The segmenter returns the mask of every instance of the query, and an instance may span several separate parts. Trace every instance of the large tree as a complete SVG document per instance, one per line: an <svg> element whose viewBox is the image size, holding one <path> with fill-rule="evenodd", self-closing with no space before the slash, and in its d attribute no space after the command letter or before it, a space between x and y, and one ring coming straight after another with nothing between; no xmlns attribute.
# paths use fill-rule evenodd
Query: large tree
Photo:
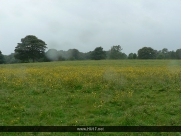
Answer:
<svg viewBox="0 0 181 136"><path fill-rule="evenodd" d="M176 52L174 51L170 51L169 53L170 59L176 59Z"/></svg>
<svg viewBox="0 0 181 136"><path fill-rule="evenodd" d="M128 59L133 59L133 55L135 54L131 53L128 55Z"/></svg>
<svg viewBox="0 0 181 136"><path fill-rule="evenodd" d="M21 39L21 43L18 43L17 47L15 47L15 58L20 60L24 62L29 62L31 59L34 63L35 61L36 60L42 58L44 56L46 47L46 43L40 39L39 40L36 36L30 35L26 36L26 37Z"/></svg>
<svg viewBox="0 0 181 136"><path fill-rule="evenodd" d="M144 47L138 50L138 58L141 59L155 59L156 57L156 50L155 50L150 47Z"/></svg>
<svg viewBox="0 0 181 136"><path fill-rule="evenodd" d="M75 49L72 49L71 56L72 59L79 60L80 58L80 54L79 50Z"/></svg>
<svg viewBox="0 0 181 136"><path fill-rule="evenodd" d="M121 49L122 51L122 49L120 45L114 45L116 46L112 46L110 52L110 59L121 59L122 57Z"/></svg>
<svg viewBox="0 0 181 136"><path fill-rule="evenodd" d="M107 58L106 57L106 52L102 50L104 49L102 47L98 47L96 48L95 49L95 50L91 52L91 59L95 60L99 60Z"/></svg>
<svg viewBox="0 0 181 136"><path fill-rule="evenodd" d="M135 52L133 55L133 59L137 59L137 54Z"/></svg>
<svg viewBox="0 0 181 136"><path fill-rule="evenodd" d="M6 63L5 62L4 56L1 51L0 52L0 64Z"/></svg>
<svg viewBox="0 0 181 136"><path fill-rule="evenodd" d="M163 48L162 51L163 56L164 54L164 59L169 59L169 52L167 48Z"/></svg>
<svg viewBox="0 0 181 136"><path fill-rule="evenodd" d="M164 59L164 55L162 53L158 53L160 54L157 54L156 58L159 59Z"/></svg>
<svg viewBox="0 0 181 136"><path fill-rule="evenodd" d="M176 57L177 59L181 59L181 49L177 49L176 52Z"/></svg>

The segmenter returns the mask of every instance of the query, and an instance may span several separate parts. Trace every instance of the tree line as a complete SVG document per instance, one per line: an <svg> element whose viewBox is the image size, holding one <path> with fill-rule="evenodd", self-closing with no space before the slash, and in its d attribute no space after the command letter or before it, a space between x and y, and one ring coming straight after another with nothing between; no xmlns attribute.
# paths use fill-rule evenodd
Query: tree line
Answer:
<svg viewBox="0 0 181 136"><path fill-rule="evenodd" d="M97 60L108 59L112 60L117 59L181 59L181 49L177 49L176 51L169 51L166 47L161 50L157 51L150 47L144 47L140 49L139 49L137 53L131 53L127 55L121 51L123 50L120 45L113 45L110 50L106 51L104 51L102 47L97 47L92 51L87 52L85 53L81 52L80 53L78 49L70 49L67 51L60 50L58 51L55 49L49 49L49 50L45 52L47 48L46 43L42 40L33 35L29 35L24 38L21 39L21 43L18 43L16 47L15 48L14 52L9 55L3 55L1 51L0 52L0 64L6 63L7 64L15 63L42 62L58 61L73 60Z"/></svg>

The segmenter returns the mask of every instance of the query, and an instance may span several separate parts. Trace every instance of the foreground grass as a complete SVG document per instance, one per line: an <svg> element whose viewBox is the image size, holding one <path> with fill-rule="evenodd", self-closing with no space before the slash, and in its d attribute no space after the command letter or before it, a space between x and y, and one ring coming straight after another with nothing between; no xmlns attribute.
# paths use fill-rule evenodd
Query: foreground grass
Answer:
<svg viewBox="0 0 181 136"><path fill-rule="evenodd" d="M181 99L181 61L175 60L158 61L153 60L119 61L74 61L60 62L44 63L24 64L0 65L0 125L29 126L57 126L79 126L84 125L93 126L97 126L101 125L106 126L156 126L161 125L170 126L180 126ZM168 133L130 133L127 135L168 135ZM25 133L22 135L57 135L57 133ZM62 133L62 135L95 135L95 133ZM96 135L125 135L128 133L96 133ZM5 135L11 135L14 133L2 133Z"/></svg>

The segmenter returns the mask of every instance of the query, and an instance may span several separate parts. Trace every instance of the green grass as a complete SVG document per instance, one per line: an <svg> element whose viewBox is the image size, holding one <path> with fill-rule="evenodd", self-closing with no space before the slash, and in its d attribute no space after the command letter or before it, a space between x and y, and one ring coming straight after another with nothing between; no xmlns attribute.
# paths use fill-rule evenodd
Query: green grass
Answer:
<svg viewBox="0 0 181 136"><path fill-rule="evenodd" d="M62 62L40 63L22 64L0 65L0 74L2 69L11 70L19 70L21 75L22 69L26 69L32 68L37 69L46 68L51 70L51 68L64 66L72 68L86 68L90 67L93 69L105 68L105 73L102 78L106 78L97 83L96 81L85 85L80 82L79 83L75 82L76 85L70 87L71 82L63 85L59 88L52 88L39 86L38 83L31 86L26 85L18 87L11 86L7 81L5 84L0 83L0 125L3 126L51 126L49 125L58 126L79 126L83 125L92 126L167 126L181 126L181 76L181 60L120 60L115 61L68 61ZM40 136L59 135L71 136L75 135L79 136L96 135L108 135L112 136L119 135L129 135L133 136L138 135L166 135L181 135L181 133L82 133L76 132L78 133L2 133L3 136L18 135L32 136L36 135ZM133 74L142 70L146 71L146 75L140 75L135 78L130 73L132 70ZM34 78L42 84L46 75L42 78L38 78L35 73L29 78ZM112 81L121 73L114 72L115 69L118 70L123 68L126 70L122 72L119 76L118 80ZM165 73L165 71L170 72L170 77ZM164 71L160 70L160 66L166 69ZM8 79L10 76L6 73L5 73ZM131 70L127 70L126 69L131 67ZM147 71L153 68L153 71ZM22 78L21 76L17 76L17 78ZM107 88L103 87L108 84ZM22 76L30 76L26 74ZM156 71L157 69L161 71Z"/></svg>

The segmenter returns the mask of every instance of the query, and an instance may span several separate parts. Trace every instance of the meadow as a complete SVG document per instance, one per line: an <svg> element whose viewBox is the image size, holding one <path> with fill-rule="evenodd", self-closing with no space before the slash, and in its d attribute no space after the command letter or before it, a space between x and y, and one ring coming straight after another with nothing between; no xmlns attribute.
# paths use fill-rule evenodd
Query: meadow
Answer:
<svg viewBox="0 0 181 136"><path fill-rule="evenodd" d="M181 61L179 60L102 60L100 61L69 61L42 63L35 63L13 64L0 65L0 126L84 126L82 125L91 126L181 126ZM60 133L2 133L6 136L13 135L25 135L29 136L38 135L63 135L67 136L80 135L80 136L87 135L155 135L181 135L181 133Z"/></svg>

